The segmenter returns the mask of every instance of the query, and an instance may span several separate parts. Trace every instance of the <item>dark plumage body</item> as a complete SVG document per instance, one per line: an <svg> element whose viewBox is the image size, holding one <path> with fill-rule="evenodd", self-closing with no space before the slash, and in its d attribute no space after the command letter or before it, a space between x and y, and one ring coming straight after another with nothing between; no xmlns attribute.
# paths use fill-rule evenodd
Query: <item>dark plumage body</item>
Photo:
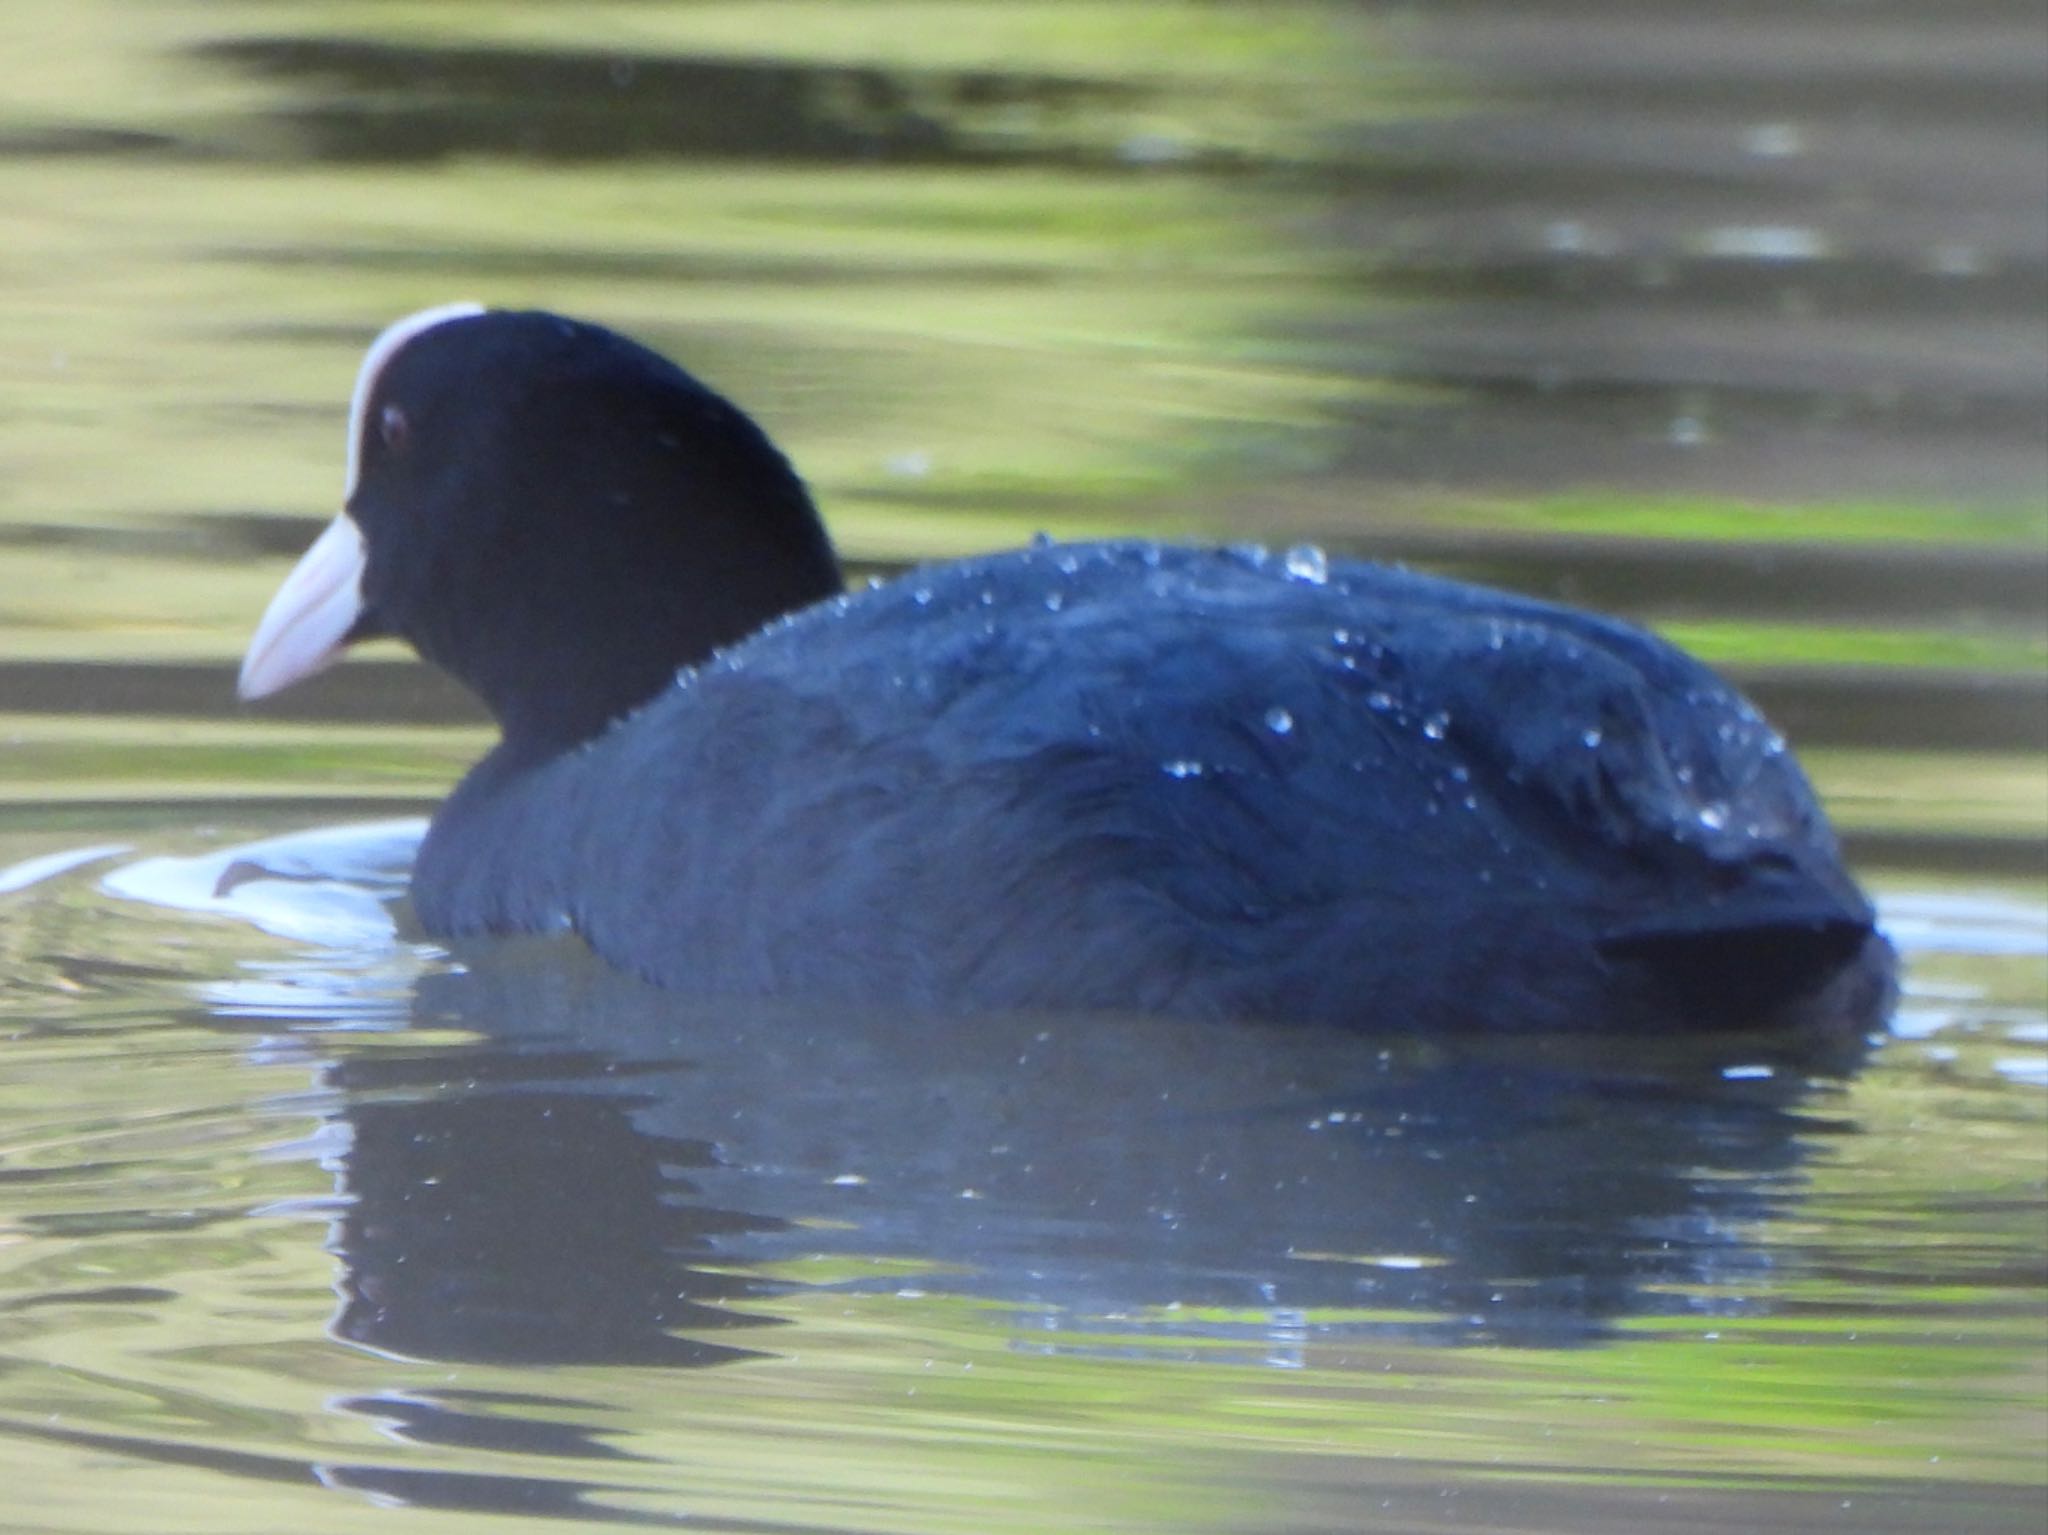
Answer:
<svg viewBox="0 0 2048 1535"><path fill-rule="evenodd" d="M501 555L423 586L407 572L410 507L369 450L350 507L369 545L356 633L397 631L479 689L507 731L436 816L415 872L414 906L431 933L575 930L611 961L679 990L938 1009L1133 1010L1395 1027L1638 1028L1741 1025L1881 991L1887 954L1808 785L1779 738L1738 694L1676 649L1626 624L1502 593L1371 565L1141 544L1045 545L912 573L877 590L830 598L802 489L750 422L669 365L593 327L562 329L562 355L607 383L646 419L622 435L619 398L592 412L587 388L554 391L576 428L536 471L530 379L513 400L445 343L494 324L530 364L553 317L492 315L426 330L367 380L361 398L416 396L466 428L447 439L519 459L437 494L435 549L455 533ZM750 599L703 631L707 597L748 590L747 519L812 562L800 596ZM675 453L678 413L714 421L725 450ZM601 583L578 576L581 549L622 526L629 541L600 556ZM553 551L530 577L514 537ZM469 382L460 408L440 398L454 375ZM657 679L606 692L612 672Z"/></svg>

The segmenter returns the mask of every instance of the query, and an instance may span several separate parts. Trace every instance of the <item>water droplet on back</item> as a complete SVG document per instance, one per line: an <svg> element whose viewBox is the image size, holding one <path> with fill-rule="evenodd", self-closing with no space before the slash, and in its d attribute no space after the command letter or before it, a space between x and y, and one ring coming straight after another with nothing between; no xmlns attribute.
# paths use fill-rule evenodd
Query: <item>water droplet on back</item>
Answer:
<svg viewBox="0 0 2048 1535"><path fill-rule="evenodd" d="M1322 585L1328 581L1328 563L1325 553L1320 547L1310 544L1299 544L1289 548L1284 555L1284 568L1290 579L1314 585Z"/></svg>

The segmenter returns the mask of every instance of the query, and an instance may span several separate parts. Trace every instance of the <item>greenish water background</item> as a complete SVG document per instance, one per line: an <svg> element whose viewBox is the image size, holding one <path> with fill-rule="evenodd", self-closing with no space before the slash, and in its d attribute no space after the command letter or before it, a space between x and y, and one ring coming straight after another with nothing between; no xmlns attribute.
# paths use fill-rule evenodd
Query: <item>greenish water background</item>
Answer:
<svg viewBox="0 0 2048 1535"><path fill-rule="evenodd" d="M741 1530L2040 1528L2048 1325L2041 1306L2048 1076L2048 46L2037 7L1433 5L138 3L0 6L0 1529L272 1529L689 1517ZM1598 1110L1544 1118L1501 1164L1445 1131L1442 1195L1512 1191L1558 1247L1613 1240L1581 1266L1619 1288L1472 1324L1452 1279L1561 1284L1570 1267L1422 1197L1378 1220L1418 1249L1309 1242L1312 1210L1243 1241L1239 1292L1215 1253L997 1198L970 1233L953 1189L907 1185L887 1219L846 1206L826 1152L775 1148L732 1206L791 1223L799 1238L703 1234L695 1331L749 1357L682 1371L569 1348L532 1359L335 1322L337 1292L382 1274L348 1212L379 1204L378 1109L475 1102L524 1125L518 1095L474 1088L536 1076L526 1045L489 1038L473 999L424 1012L438 964L350 897L388 888L389 862L309 855L313 874L259 906L184 875L129 881L157 858L360 818L422 813L483 746L473 710L395 653L372 653L260 715L232 702L233 663L274 581L334 509L347 395L362 347L391 318L456 296L586 313L646 337L755 410L808 476L851 559L864 569L1018 541L1141 529L1173 536L1305 541L1509 584L1652 623L1726 668L1801 748L1909 960L1899 1035L1850 1079L1733 1107L1666 1064ZM660 1074L657 1051L606 1041L608 1069L669 1083L632 1107L628 1149L655 1134L717 1141L702 1106ZM572 1220L575 1207L501 1192L460 1211L474 1233ZM589 1068L547 1057L564 1115L611 1112ZM1570 1200L1508 1164L1577 1158ZM1142 1117L1102 1132L1101 1155L1143 1157ZM887 1141L855 1142L877 1212ZM1356 1178L1417 1180L1418 1160L1369 1158ZM1403 1062L1436 1106L1444 1063ZM548 1314L518 1289L513 1319L545 1332ZM1627 1191L1634 1160L1661 1167L1653 1193ZM494 1260L530 1276L545 1239Z"/></svg>

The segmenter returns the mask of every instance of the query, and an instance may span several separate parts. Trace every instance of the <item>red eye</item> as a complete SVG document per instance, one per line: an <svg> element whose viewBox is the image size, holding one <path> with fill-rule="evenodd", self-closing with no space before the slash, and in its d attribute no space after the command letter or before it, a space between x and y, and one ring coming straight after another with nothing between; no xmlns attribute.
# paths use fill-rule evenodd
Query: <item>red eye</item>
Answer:
<svg viewBox="0 0 2048 1535"><path fill-rule="evenodd" d="M409 420L404 410L396 404L386 404L382 409L379 420L380 432L385 447L392 452L402 452L408 444L410 433Z"/></svg>

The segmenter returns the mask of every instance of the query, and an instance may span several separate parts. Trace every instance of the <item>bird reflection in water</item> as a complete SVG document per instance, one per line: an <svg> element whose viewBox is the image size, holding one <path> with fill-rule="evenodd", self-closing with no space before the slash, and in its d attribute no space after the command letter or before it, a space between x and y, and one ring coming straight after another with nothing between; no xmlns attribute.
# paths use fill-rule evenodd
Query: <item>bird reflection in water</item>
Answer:
<svg viewBox="0 0 2048 1535"><path fill-rule="evenodd" d="M1812 1105L1861 1053L1839 1030L1683 1041L1436 1039L1139 1019L981 1018L969 1029L939 1019L684 1003L557 944L539 940L493 945L462 971L425 976L414 1000L421 1019L476 1032L478 1042L422 1052L365 1051L331 1068L347 1105L346 1208L334 1245L347 1270L337 1335L385 1351L431 1359L698 1366L772 1353L779 1302L799 1287L752 1274L815 1254L889 1260L887 1278L843 1282L897 1287L905 1260L931 1271L918 1285L1007 1302L1084 1342L1091 1319L1110 1317L1126 1343L1138 1313L1167 1348L1191 1326L1265 1345L1265 1315L1315 1310L1333 1332L1391 1332L1406 1341L1551 1346L1599 1340L1627 1317L1698 1306L1701 1289L1738 1308L1739 1281L1773 1265L1763 1226L1795 1192L1802 1156L1830 1127Z"/></svg>

